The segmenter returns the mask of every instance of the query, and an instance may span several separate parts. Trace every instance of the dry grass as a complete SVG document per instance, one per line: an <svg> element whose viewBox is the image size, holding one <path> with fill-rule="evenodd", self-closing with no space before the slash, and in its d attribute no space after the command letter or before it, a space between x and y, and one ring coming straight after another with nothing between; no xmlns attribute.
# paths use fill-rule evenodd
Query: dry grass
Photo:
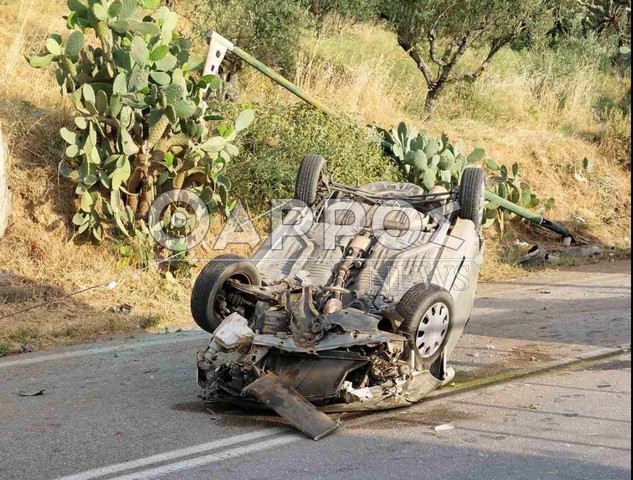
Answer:
<svg viewBox="0 0 633 480"><path fill-rule="evenodd" d="M189 287L187 278L177 282L166 280L156 271L139 272L131 267L118 267L116 249L111 246L77 242L73 238L70 223L73 207L72 187L57 175L57 165L62 156L57 130L71 118L72 111L62 100L52 72L31 69L23 56L38 49L49 31L64 31L62 16L66 8L66 1L40 2L12 1L0 3L0 57L4 59L0 72L0 123L9 145L9 185L15 195L10 227L5 237L0 240L0 343L11 351L27 346L38 348L84 340L111 333L135 331L142 327L156 330L181 326L193 326L188 309ZM126 303L133 307L129 314L115 313L111 309ZM64 296L95 285L100 287L72 297ZM6 316L42 304L46 306L8 317ZM117 287L110 291L104 286L117 280Z"/></svg>
<svg viewBox="0 0 633 480"><path fill-rule="evenodd" d="M73 199L71 187L56 175L62 149L56 131L71 118L72 112L60 97L51 71L32 70L22 56L38 48L49 31L63 30L64 1L0 0L0 82L0 122L10 147L10 184L16 201L8 235L0 240L0 355L27 345L37 348L80 341L117 332L194 326L187 308L192 275L175 280L163 278L156 270L141 271L119 265L115 246L84 244L73 239L70 221ZM435 119L424 126L433 133L445 132L474 146L484 146L491 156L504 164L518 161L533 187L543 197L553 196L557 201L552 217L568 222L575 216L584 219L583 231L608 245L630 248L630 173L620 167L622 147L630 141L630 118L607 112L599 119L593 110L598 97L615 99L631 85L599 74L587 64L562 84L551 84L546 69L537 74L516 69L517 58L510 51L484 79L468 90L452 91ZM339 111L355 114L363 122L388 126L404 120L420 124L424 87L407 57L400 52L392 37L377 27L358 26L341 34L309 42L299 59L296 82ZM256 73L246 72L243 79L243 101L279 98L296 101ZM485 276L510 276L518 272L499 261L506 247L492 237ZM574 168L583 157L594 159L595 167L584 184L573 179ZM115 313L111 309L126 303L133 307L129 314ZM71 297L65 295L95 285L100 287ZM5 317L44 302L48 306ZM112 291L104 287L114 279L119 283ZM201 258L211 254L200 248ZM217 224L209 241L219 230Z"/></svg>

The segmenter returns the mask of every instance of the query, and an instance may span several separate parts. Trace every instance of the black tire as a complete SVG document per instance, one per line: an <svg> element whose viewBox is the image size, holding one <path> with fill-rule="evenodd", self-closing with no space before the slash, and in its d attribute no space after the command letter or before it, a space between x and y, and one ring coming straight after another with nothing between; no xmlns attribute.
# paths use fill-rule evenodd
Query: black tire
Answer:
<svg viewBox="0 0 633 480"><path fill-rule="evenodd" d="M211 334L219 325L223 319L216 310L216 297L227 280L234 278L251 285L261 285L261 275L255 266L249 261L237 255L227 254L217 257L209 262L203 269L198 276L193 287L191 298L191 311L194 319L198 326Z"/></svg>
<svg viewBox="0 0 633 480"><path fill-rule="evenodd" d="M294 198L302 201L309 206L312 206L316 201L319 185L327 171L324 156L310 154L305 156L302 160L296 177L295 194Z"/></svg>
<svg viewBox="0 0 633 480"><path fill-rule="evenodd" d="M483 223L485 203L485 174L481 168L471 168L464 169L461 179L459 193L460 217L464 219L471 220L475 225L476 232L480 232Z"/></svg>
<svg viewBox="0 0 633 480"><path fill-rule="evenodd" d="M405 293L396 307L396 312L404 319L398 330L413 340L418 354L424 364L431 365L442 353L449 337L454 310L454 301L449 292L439 286L433 285L417 284ZM428 313L435 311L441 316L438 304L444 308L446 313L446 321L439 324L423 323ZM430 338L433 344L427 343Z"/></svg>

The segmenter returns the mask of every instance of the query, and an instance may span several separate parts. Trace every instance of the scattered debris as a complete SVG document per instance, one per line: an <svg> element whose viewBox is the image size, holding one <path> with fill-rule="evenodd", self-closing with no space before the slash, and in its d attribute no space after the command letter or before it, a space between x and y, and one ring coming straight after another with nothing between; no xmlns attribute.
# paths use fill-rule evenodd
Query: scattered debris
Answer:
<svg viewBox="0 0 633 480"><path fill-rule="evenodd" d="M438 425L433 428L436 432L453 430L455 428L453 425L449 424L441 424L443 425Z"/></svg>
<svg viewBox="0 0 633 480"><path fill-rule="evenodd" d="M30 397L43 395L45 391L45 389L41 389L41 390L30 392L26 391L22 391L18 392L18 394L19 396Z"/></svg>
<svg viewBox="0 0 633 480"><path fill-rule="evenodd" d="M491 350L496 350L496 347L492 344L487 344L486 347L486 349Z"/></svg>
<svg viewBox="0 0 633 480"><path fill-rule="evenodd" d="M526 254L519 259L518 264L524 266L535 266L547 263L559 264L564 254L570 257L581 258L592 257L603 253L603 247L596 245L571 245L571 241L568 237L563 240L563 248L558 247L549 250L540 245L535 245L530 248Z"/></svg>
<svg viewBox="0 0 633 480"><path fill-rule="evenodd" d="M541 407L541 405L539 404L530 404L528 408L532 410L539 410Z"/></svg>
<svg viewBox="0 0 633 480"><path fill-rule="evenodd" d="M112 308L112 312L122 314L130 314L133 308L134 307L126 303L123 303L123 304L116 306Z"/></svg>

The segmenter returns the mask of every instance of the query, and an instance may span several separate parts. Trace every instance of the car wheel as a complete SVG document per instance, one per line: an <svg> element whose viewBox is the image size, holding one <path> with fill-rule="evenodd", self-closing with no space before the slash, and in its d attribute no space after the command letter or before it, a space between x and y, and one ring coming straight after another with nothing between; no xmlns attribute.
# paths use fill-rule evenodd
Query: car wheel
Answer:
<svg viewBox="0 0 633 480"><path fill-rule="evenodd" d="M249 261L237 255L225 254L211 260L203 269L198 276L193 287L191 299L191 309L193 317L198 326L211 334L220 324L226 315L224 311L227 307L227 298L231 288L227 284L227 280L234 279L248 285L261 285L261 276L256 267Z"/></svg>
<svg viewBox="0 0 633 480"><path fill-rule="evenodd" d="M310 154L305 156L302 160L296 177L295 194L295 198L302 201L309 206L312 206L316 200L319 187L323 185L324 176L327 175L326 162L323 156Z"/></svg>
<svg viewBox="0 0 633 480"><path fill-rule="evenodd" d="M466 168L463 172L460 184L459 194L458 198L461 210L460 216L461 218L470 220L475 224L475 228L478 233L481 229L483 222L485 202L485 175L482 169L478 168Z"/></svg>
<svg viewBox="0 0 633 480"><path fill-rule="evenodd" d="M417 284L406 292L396 307L396 312L404 319L398 330L412 339L419 354L425 364L431 364L440 356L446 343L451 326L454 309L454 302L449 292L439 286L433 285Z"/></svg>

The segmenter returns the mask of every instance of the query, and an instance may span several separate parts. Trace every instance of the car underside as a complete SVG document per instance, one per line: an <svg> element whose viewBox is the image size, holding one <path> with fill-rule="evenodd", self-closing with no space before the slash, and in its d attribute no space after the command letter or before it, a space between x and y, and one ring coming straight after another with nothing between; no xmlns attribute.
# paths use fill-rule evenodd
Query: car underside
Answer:
<svg viewBox="0 0 633 480"><path fill-rule="evenodd" d="M356 187L335 184L329 177L322 157L308 156L302 163L297 180L296 201L283 217L283 221L250 260L233 255L223 255L209 262L196 281L192 297L192 311L197 324L213 334L209 345L198 353L198 383L204 390L204 400L209 403L254 404L269 406L315 439L335 430L336 424L320 412L378 410L410 405L452 379L454 374L447 361L471 314L482 250L479 216L483 200L483 178L480 169L466 169L460 187L450 191L440 187L428 192L413 184L382 182Z"/></svg>

